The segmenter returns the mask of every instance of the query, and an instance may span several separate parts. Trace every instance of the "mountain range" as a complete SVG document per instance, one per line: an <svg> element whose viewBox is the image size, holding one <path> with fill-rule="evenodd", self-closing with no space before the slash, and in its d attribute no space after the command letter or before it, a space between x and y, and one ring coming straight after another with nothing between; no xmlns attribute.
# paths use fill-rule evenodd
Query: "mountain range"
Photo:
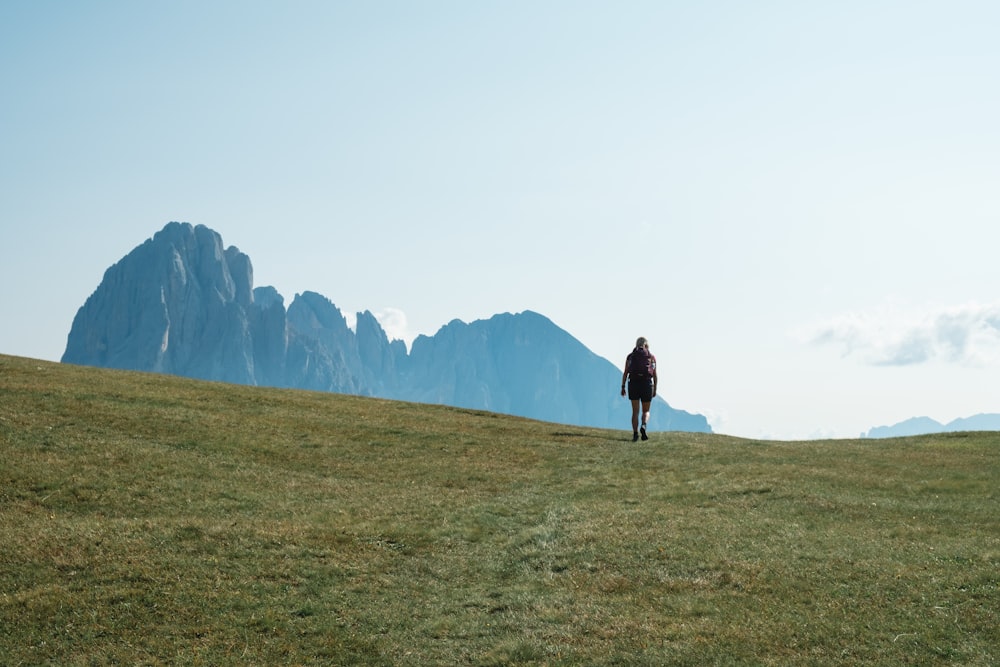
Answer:
<svg viewBox="0 0 1000 667"><path fill-rule="evenodd" d="M172 222L107 269L98 287L80 308L73 321L62 363L164 373L230 383L326 391L484 410L573 425L630 429L630 404L619 395L621 369L595 354L543 315L529 311L500 314L470 323L453 320L432 336L418 335L408 351L404 341L390 340L371 311L358 312L353 330L340 310L326 297L310 290L296 295L288 306L273 286L254 287L251 259L234 246L225 247L219 234L206 226ZM649 423L652 430L712 432L704 416L675 409L657 396Z"/></svg>
<svg viewBox="0 0 1000 667"><path fill-rule="evenodd" d="M861 437L878 438L899 437L948 432L973 431L1000 431L1000 414L978 414L967 418L960 418L944 424L925 416L912 418L890 426L880 426L871 429Z"/></svg>

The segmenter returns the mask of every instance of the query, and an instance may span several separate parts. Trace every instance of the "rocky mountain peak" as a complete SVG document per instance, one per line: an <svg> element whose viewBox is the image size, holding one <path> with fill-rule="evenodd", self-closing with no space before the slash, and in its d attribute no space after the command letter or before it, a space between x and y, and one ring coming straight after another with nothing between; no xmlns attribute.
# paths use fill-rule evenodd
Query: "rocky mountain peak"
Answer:
<svg viewBox="0 0 1000 667"><path fill-rule="evenodd" d="M219 234L204 226L172 222L107 270L101 283L76 314L62 362L167 373L226 382L309 389L451 405L524 416L552 422L601 427L629 428L630 406L618 396L619 368L594 354L543 315L533 312L505 313L471 323L453 319L433 336L418 336L408 354L403 342L390 340L370 310L357 314L355 330L330 299L313 291L297 294L286 309L281 295L273 287L254 287L251 259L233 246L225 247ZM662 430L711 431L704 417L676 410L657 398L651 428Z"/></svg>

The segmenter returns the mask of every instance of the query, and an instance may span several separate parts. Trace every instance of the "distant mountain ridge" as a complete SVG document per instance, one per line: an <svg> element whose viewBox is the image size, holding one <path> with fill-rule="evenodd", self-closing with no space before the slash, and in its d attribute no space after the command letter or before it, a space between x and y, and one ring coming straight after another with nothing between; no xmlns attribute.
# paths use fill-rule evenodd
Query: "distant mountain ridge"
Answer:
<svg viewBox="0 0 1000 667"><path fill-rule="evenodd" d="M297 294L287 308L274 287L254 287L251 259L233 246L224 247L220 234L202 225L171 222L108 269L100 284L74 317L62 363L157 372L230 383L318 390L486 410L560 423L607 428L629 428L630 406L618 393L621 370L592 352L544 316L534 312L506 313L467 324L455 319L432 336L417 336L408 353L402 341L390 341L371 311L359 312L353 331L339 309L327 298L313 291ZM672 408L662 398L655 399L650 429L712 432L705 417Z"/></svg>
<svg viewBox="0 0 1000 667"><path fill-rule="evenodd" d="M979 414L964 418L959 418L944 424L925 416L912 418L891 426L880 426L871 429L861 437L874 438L903 437L907 436L949 432L972 431L1000 431L1000 414Z"/></svg>

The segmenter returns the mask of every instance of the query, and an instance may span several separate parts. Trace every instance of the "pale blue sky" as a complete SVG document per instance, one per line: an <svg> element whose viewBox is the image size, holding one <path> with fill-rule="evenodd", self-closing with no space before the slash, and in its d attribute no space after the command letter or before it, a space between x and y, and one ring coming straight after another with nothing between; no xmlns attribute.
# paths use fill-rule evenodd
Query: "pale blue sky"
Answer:
<svg viewBox="0 0 1000 667"><path fill-rule="evenodd" d="M673 406L707 415L718 432L753 437L854 437L871 427L925 414L942 421L1000 410L1000 55L1000 3L983 1L749 2L245 2L70 2L11 0L0 3L0 352L58 361L73 317L109 266L172 220L208 225L252 258L256 285L274 285L287 301L306 289L321 292L347 313L370 308L398 338L432 333L455 317L466 321L530 309L544 314L600 355L620 365L637 335L647 336L661 363L661 393Z"/></svg>

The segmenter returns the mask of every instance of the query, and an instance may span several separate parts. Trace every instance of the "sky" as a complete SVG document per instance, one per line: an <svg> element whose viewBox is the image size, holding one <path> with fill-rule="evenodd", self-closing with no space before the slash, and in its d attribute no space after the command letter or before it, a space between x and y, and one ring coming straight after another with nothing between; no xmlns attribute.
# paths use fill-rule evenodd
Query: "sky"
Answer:
<svg viewBox="0 0 1000 667"><path fill-rule="evenodd" d="M391 337L409 342L456 319L469 322L505 312L537 311L619 368L638 336L646 336L659 363L660 395L674 407L706 415L716 432L751 438L796 439L856 437L871 428L925 415L944 422L1000 408L1000 4L990 0L739 1L437 0L396 2L178 0L173 2L8 0L0 10L0 353L59 361L74 317L109 267L172 220L207 225L252 259L255 286L273 285L289 304L297 292L318 291L348 315L370 309Z"/></svg>

